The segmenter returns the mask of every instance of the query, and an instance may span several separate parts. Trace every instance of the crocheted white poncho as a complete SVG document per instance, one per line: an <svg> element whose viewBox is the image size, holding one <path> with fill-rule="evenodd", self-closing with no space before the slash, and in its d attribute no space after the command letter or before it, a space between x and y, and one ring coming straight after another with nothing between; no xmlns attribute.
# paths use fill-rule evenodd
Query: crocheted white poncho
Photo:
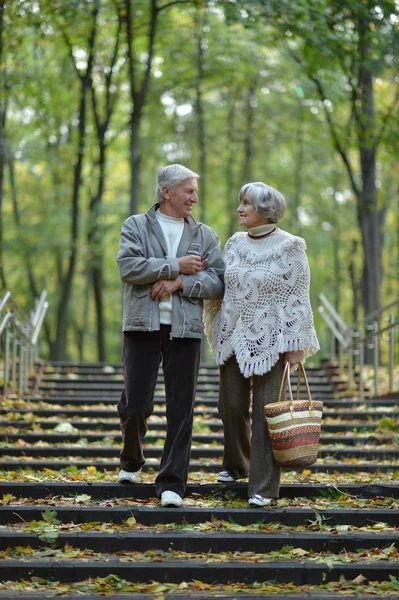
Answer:
<svg viewBox="0 0 399 600"><path fill-rule="evenodd" d="M212 301L205 302L205 326L209 341L218 364L222 364L234 353L243 376L261 375L271 370L281 354L289 351L304 350L304 359L319 350L319 345L314 327L313 316L309 298L310 274L306 252L306 242L302 239L277 228L271 235L258 239L250 238L246 232L235 233L227 242L224 252L225 266L225 293L221 306Z"/></svg>

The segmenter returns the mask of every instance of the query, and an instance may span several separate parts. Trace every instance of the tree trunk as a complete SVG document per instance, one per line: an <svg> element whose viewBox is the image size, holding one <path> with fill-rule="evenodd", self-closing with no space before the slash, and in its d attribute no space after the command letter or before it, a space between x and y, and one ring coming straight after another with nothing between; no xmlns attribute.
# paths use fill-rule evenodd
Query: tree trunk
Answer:
<svg viewBox="0 0 399 600"><path fill-rule="evenodd" d="M129 209L131 214L137 214L139 209L140 192L141 182L141 163L140 140L141 110L136 106L132 113L131 118L130 147L130 169L131 181L130 204Z"/></svg>
<svg viewBox="0 0 399 600"><path fill-rule="evenodd" d="M86 142L87 95L91 79L91 75L93 64L93 53L95 41L98 11L98 2L96 2L93 11L93 27L90 35L87 67L85 73L81 78L81 85L79 107L78 148L77 158L74 168L72 202L71 236L70 255L67 273L63 281L60 301L58 306L57 315L56 338L52 346L51 355L51 360L65 360L67 356L67 343L68 317L73 281L77 259L79 235L79 218L80 214L79 207L80 192L82 183L82 173Z"/></svg>
<svg viewBox="0 0 399 600"><path fill-rule="evenodd" d="M295 171L294 190L292 208L292 230L296 235L300 235L300 223L298 210L301 202L303 183L303 174L305 150L304 145L304 122L305 112L301 97L298 97L297 123L296 148L296 154L297 152Z"/></svg>
<svg viewBox="0 0 399 600"><path fill-rule="evenodd" d="M3 289L6 289L6 284L3 261L3 209L4 187L4 167L6 160L6 144L5 135L6 111L7 103L6 103L4 86L3 47L4 18L5 2L0 0L0 79L1 77L0 86L0 284Z"/></svg>
<svg viewBox="0 0 399 600"><path fill-rule="evenodd" d="M89 278L90 286L93 289L96 313L97 350L98 354L98 360L102 362L106 362L106 348L105 337L106 325L105 323L103 295L104 284L102 248L102 236L99 226L99 220L104 189L105 179L106 149L104 133L102 130L99 141L99 159L98 163L99 171L97 191L90 204L90 222L88 236L88 243L90 251Z"/></svg>
<svg viewBox="0 0 399 600"><path fill-rule="evenodd" d="M197 68L195 82L195 103L197 123L197 136L199 155L200 190L199 196L200 200L200 221L206 222L206 202L207 194L206 177L207 173L206 156L206 140L202 85L204 74L204 59L203 36L204 19L202 11L198 11L196 19L196 64Z"/></svg>
<svg viewBox="0 0 399 600"><path fill-rule="evenodd" d="M2 289L5 290L7 286L4 270L4 261L3 252L4 248L3 241L3 214L4 192L4 176L6 157L6 142L4 128L5 130L6 112L6 104L0 99L0 284Z"/></svg>
<svg viewBox="0 0 399 600"><path fill-rule="evenodd" d="M252 79L252 80L248 89L247 104L246 108L245 121L246 125L244 135L244 161L242 173L242 184L244 184L252 181L253 177L252 173L253 151L252 143L253 135L253 127L256 102L256 96L255 94L257 85L258 75Z"/></svg>
<svg viewBox="0 0 399 600"><path fill-rule="evenodd" d="M91 258L88 271L88 278L89 286L93 288L96 317L97 347L98 359L101 363L106 361L106 345L105 338L106 326L104 312L104 303L103 298L104 284L102 231L100 221L106 174L106 156L107 146L106 137L115 105L113 93L113 75L119 52L120 36L122 25L122 16L118 12L118 26L111 61L105 70L104 83L105 109L102 116L100 115L99 104L93 80L91 79L91 91L94 119L96 127L98 140L98 155L97 166L98 170L97 189L90 202L90 215L88 233L88 245Z"/></svg>
<svg viewBox="0 0 399 600"><path fill-rule="evenodd" d="M361 298L359 282L356 273L355 258L358 252L358 243L355 239L353 242L349 260L349 267L348 267L352 290L353 297L352 310L352 314L353 324L357 323L359 319L359 307L361 304Z"/></svg>
<svg viewBox="0 0 399 600"><path fill-rule="evenodd" d="M17 227L20 228L20 217L16 185L15 179L14 160L9 146L7 144L7 159L10 184L10 188L13 206L14 217ZM37 287L34 275L29 249L23 248L24 259L26 264L27 273L27 277L32 298L34 299L39 297L40 293Z"/></svg>
<svg viewBox="0 0 399 600"><path fill-rule="evenodd" d="M382 278L381 253L380 219L381 215L378 206L376 182L376 162L375 121L373 78L368 66L370 51L369 38L370 34L368 21L359 20L359 53L361 58L359 76L360 104L360 112L358 120L358 129L359 149L362 184L358 197L359 207L358 213L363 245L365 263L364 268L364 307L366 315L374 311L378 311L380 307L380 290Z"/></svg>
<svg viewBox="0 0 399 600"><path fill-rule="evenodd" d="M229 216L228 229L228 237L231 237L237 228L237 206L238 208L237 197L238 191L235 187L234 176L234 161L236 154L234 146L235 136L235 130L236 122L235 118L236 114L236 102L234 98L230 103L227 116L227 154L225 174L226 188L226 204Z"/></svg>
<svg viewBox="0 0 399 600"><path fill-rule="evenodd" d="M130 166L131 184L129 208L131 214L137 214L140 196L141 163L140 144L140 128L143 110L148 93L154 52L155 39L159 9L157 5L157 0L150 0L151 4L150 9L150 18L146 65L144 74L141 83L139 84L136 70L138 61L136 55L134 45L134 16L132 8L131 0L125 0L125 13L124 18L126 22L127 47L130 93L131 100L130 135Z"/></svg>

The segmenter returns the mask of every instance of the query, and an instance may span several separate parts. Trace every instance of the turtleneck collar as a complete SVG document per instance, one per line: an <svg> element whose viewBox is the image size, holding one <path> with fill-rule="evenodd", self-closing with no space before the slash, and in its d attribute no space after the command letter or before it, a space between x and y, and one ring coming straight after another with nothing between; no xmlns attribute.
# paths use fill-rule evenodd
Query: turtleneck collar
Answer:
<svg viewBox="0 0 399 600"><path fill-rule="evenodd" d="M254 237L260 236L271 231L276 228L276 224L274 223L268 223L266 224L250 228L247 231Z"/></svg>

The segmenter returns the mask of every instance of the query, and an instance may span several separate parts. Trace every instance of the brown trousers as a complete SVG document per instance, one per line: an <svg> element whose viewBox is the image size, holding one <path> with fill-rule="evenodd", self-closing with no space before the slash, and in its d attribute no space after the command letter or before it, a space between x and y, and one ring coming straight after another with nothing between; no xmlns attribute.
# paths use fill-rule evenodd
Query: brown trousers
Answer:
<svg viewBox="0 0 399 600"><path fill-rule="evenodd" d="M224 447L223 468L236 478L243 478L249 475L248 490L248 497L259 494L265 497L275 498L279 496L280 473L281 469L275 465L263 407L267 404L278 401L278 396L284 369L283 354L270 372L260 375L255 375L251 378L245 378L240 371L234 354L220 368L219 409L224 427ZM250 417L251 391L251 379L252 381L252 424Z"/></svg>

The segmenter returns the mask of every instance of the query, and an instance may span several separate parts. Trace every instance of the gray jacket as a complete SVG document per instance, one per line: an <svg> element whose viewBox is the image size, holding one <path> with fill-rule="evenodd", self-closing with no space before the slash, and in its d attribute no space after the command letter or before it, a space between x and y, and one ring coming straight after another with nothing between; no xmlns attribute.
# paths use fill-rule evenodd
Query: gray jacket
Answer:
<svg viewBox="0 0 399 600"><path fill-rule="evenodd" d="M152 331L160 329L160 319L159 302L151 298L151 288L153 283L159 279L176 279L179 274L178 257L193 254L198 254L209 261L206 269L194 275L181 275L183 287L172 294L172 337L201 338L203 329L202 320L202 299L223 296L223 287L224 262L221 255L219 239L213 230L204 224L198 223L191 217L185 219L183 234L177 252L177 257L168 257L166 243L155 213L160 204L154 204L146 214L132 215L123 223L117 260L120 276L124 284L123 323L123 331Z"/></svg>

